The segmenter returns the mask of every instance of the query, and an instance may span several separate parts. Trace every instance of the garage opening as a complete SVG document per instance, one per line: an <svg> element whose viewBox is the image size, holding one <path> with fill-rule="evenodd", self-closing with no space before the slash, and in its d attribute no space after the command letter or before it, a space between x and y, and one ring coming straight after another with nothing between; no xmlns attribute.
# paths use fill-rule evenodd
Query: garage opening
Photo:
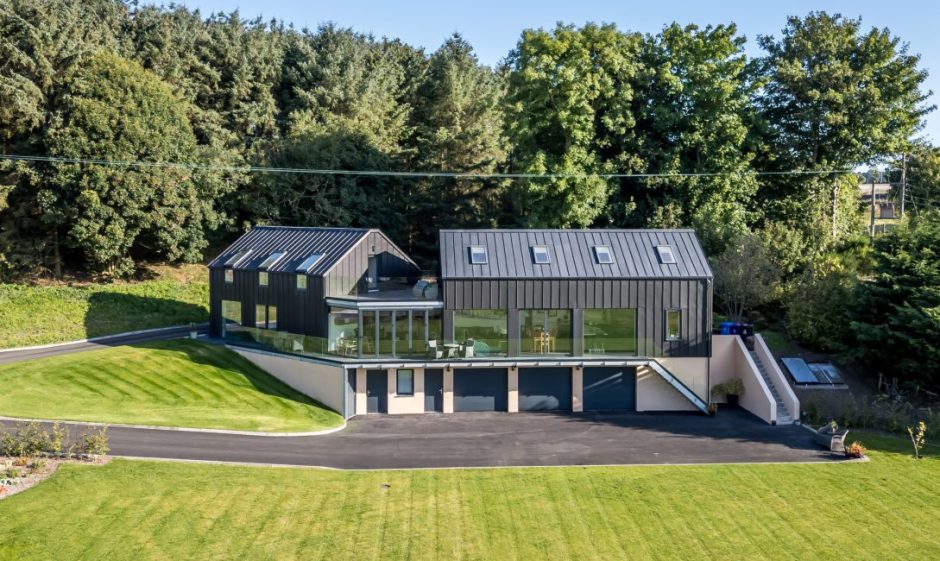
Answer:
<svg viewBox="0 0 940 561"><path fill-rule="evenodd" d="M583 373L583 402L585 411L612 410L621 410L636 411L636 367L585 367Z"/></svg>
<svg viewBox="0 0 940 561"><path fill-rule="evenodd" d="M570 368L558 367L560 368L519 368L519 411L570 411L572 407L572 377Z"/></svg>
<svg viewBox="0 0 940 561"><path fill-rule="evenodd" d="M460 369L454 371L453 392L454 412L478 411L508 411L508 378L506 369Z"/></svg>

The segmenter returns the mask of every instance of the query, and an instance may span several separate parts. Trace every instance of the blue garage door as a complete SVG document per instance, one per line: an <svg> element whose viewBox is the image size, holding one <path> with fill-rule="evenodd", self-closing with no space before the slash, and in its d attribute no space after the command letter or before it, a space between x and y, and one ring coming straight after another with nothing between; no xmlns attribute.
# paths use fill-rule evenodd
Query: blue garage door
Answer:
<svg viewBox="0 0 940 561"><path fill-rule="evenodd" d="M453 395L455 412L478 411L508 411L508 382L506 369L463 369L454 371L454 386Z"/></svg>
<svg viewBox="0 0 940 561"><path fill-rule="evenodd" d="M635 410L636 406L635 392L636 384L636 369L632 367L585 367L583 373L583 396L584 410Z"/></svg>
<svg viewBox="0 0 940 561"><path fill-rule="evenodd" d="M571 368L519 368L519 407L520 411L545 410L571 410L572 389Z"/></svg>

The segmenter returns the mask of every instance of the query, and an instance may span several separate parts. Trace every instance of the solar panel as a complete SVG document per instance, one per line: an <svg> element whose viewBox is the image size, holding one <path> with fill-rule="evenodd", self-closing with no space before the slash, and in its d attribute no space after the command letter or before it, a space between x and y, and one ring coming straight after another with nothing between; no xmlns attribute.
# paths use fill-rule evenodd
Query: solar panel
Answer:
<svg viewBox="0 0 940 561"><path fill-rule="evenodd" d="M804 360L799 358L783 358L781 361L787 369L794 381L798 384L818 384L819 382L817 378Z"/></svg>
<svg viewBox="0 0 940 561"><path fill-rule="evenodd" d="M313 253L308 257L297 267L296 271L299 272L305 273L309 271L324 255L320 253Z"/></svg>

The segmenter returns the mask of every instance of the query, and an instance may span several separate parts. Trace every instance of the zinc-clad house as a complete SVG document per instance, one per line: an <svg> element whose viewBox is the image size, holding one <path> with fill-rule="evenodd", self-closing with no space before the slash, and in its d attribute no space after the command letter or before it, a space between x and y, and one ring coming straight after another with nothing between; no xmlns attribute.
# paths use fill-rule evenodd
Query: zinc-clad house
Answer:
<svg viewBox="0 0 940 561"><path fill-rule="evenodd" d="M375 413L556 410L706 411L712 385L733 376L743 366L757 373L738 339L721 340L722 359L713 364L712 305L712 272L692 230L444 230L440 232L440 270L423 273L403 251L379 231L370 229L257 227L245 234L211 263L211 333L282 380L348 416ZM775 423L777 409L762 402L760 416ZM748 379L756 394L771 395L766 386Z"/></svg>

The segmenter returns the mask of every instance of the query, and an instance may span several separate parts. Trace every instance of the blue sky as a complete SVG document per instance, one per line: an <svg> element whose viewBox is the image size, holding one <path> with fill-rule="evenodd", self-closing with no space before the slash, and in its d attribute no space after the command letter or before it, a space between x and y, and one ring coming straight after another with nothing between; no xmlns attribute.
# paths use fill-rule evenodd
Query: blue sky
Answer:
<svg viewBox="0 0 940 561"><path fill-rule="evenodd" d="M940 2L884 1L861 0L834 2L777 1L773 2L730 0L722 3L666 0L624 1L575 0L509 1L478 0L474 2L418 1L371 1L341 0L326 2L310 0L175 0L178 4L200 9L203 13L239 10L244 17L276 18L303 28L330 22L379 36L396 37L432 52L453 32L460 32L474 47L482 62L493 65L499 62L516 43L522 30L528 28L553 27L556 22L582 24L589 21L615 23L620 29L654 33L670 22L705 24L736 23L740 32L748 38L748 52L752 55L760 53L754 41L759 34L778 35L788 15L804 15L811 10L824 10L853 17L861 16L865 27L887 27L909 44L911 52L920 54L922 66L932 72L925 87L936 92L930 103L940 98L940 31L936 28L940 17ZM928 118L927 127L921 134L940 144L940 111L934 111Z"/></svg>

